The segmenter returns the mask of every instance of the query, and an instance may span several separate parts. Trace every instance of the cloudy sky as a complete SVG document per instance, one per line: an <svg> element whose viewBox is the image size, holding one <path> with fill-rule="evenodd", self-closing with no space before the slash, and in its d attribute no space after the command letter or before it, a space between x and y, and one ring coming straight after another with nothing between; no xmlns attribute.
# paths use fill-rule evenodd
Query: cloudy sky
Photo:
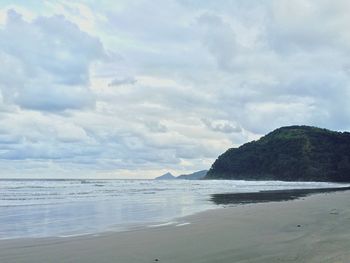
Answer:
<svg viewBox="0 0 350 263"><path fill-rule="evenodd" d="M350 2L346 0L280 0L262 1L228 0L224 1L196 0L121 0L115 1L25 0L1 0L0 8L0 178L48 177L151 178L167 171L177 174L209 168L218 155L227 149L257 138L277 127L296 124L312 125L337 130L350 130Z"/></svg>

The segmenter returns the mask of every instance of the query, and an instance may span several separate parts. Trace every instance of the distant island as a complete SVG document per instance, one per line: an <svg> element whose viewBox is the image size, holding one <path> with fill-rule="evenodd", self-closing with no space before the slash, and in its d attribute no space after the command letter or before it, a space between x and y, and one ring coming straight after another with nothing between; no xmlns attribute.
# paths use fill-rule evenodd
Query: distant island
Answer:
<svg viewBox="0 0 350 263"><path fill-rule="evenodd" d="M350 182L350 133L346 132L337 132L321 128L306 126L290 126L277 129L258 140L247 143L237 148L231 148L217 158L205 177L205 179L223 179L246 180L271 180L294 181L312 181L335 182Z"/></svg>
<svg viewBox="0 0 350 263"><path fill-rule="evenodd" d="M155 178L155 180L172 180L177 178L169 172L168 172L164 174Z"/></svg>
<svg viewBox="0 0 350 263"><path fill-rule="evenodd" d="M177 177L168 172L169 173L167 173L155 178L155 180L171 180L175 179L192 180L198 180L203 179L206 175L208 171L209 170L202 170L193 173L180 175L178 176Z"/></svg>

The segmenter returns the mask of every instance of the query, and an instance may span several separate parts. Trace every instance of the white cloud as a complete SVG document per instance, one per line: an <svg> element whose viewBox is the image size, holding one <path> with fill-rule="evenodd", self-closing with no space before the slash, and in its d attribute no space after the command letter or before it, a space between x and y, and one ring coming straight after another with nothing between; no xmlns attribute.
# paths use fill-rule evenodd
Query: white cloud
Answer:
<svg viewBox="0 0 350 263"><path fill-rule="evenodd" d="M89 69L91 64L104 56L103 46L99 40L80 31L78 27L61 16L45 17L38 17L31 22L24 21L21 15L14 10L9 10L6 24L4 28L0 30L0 54L5 62L0 81L4 99L23 108L51 111L58 111L68 109L77 109L94 105L94 96L89 87Z"/></svg>
<svg viewBox="0 0 350 263"><path fill-rule="evenodd" d="M181 173L208 168L217 156L230 147L239 145L283 125L302 124L319 126L332 129L345 130L350 128L350 111L347 106L350 96L350 80L348 54L350 45L348 28L350 7L348 1L321 0L317 2L307 0L285 1L227 1L223 4L211 1L161 0L150 3L146 1L119 1L115 3L108 1L77 1L73 3L62 0L46 5L13 4L6 23L3 12L10 7L0 7L0 59L2 63L0 74L0 168L11 174L39 174L44 177L46 173L82 176L138 176L153 177L168 170ZM12 164L19 164L25 168L16 170Z"/></svg>

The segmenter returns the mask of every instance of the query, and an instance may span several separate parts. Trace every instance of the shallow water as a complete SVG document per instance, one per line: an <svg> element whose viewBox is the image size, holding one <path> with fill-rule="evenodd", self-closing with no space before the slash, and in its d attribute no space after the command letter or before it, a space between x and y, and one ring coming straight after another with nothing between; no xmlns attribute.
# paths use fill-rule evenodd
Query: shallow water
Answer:
<svg viewBox="0 0 350 263"><path fill-rule="evenodd" d="M43 237L77 235L107 231L117 231L158 222L162 223L170 221L176 218L207 210L217 206L210 198L210 194L255 192L267 190L335 187L339 184L307 182L253 181L200 180L196 181L182 180L167 180L163 181L149 180L0 180L0 239L8 239L24 237Z"/></svg>

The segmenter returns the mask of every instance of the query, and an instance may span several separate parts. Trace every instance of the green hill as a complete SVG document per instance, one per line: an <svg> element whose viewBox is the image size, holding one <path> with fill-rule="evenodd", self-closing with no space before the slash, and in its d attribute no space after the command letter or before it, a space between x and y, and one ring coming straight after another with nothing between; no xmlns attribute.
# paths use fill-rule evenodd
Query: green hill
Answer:
<svg viewBox="0 0 350 263"><path fill-rule="evenodd" d="M214 163L204 179L224 179L247 180L272 180L295 181L318 181L341 182L350 182L350 133L346 132L338 132L307 126L290 126L277 129L258 140L243 145L238 148L232 148L223 153Z"/></svg>

